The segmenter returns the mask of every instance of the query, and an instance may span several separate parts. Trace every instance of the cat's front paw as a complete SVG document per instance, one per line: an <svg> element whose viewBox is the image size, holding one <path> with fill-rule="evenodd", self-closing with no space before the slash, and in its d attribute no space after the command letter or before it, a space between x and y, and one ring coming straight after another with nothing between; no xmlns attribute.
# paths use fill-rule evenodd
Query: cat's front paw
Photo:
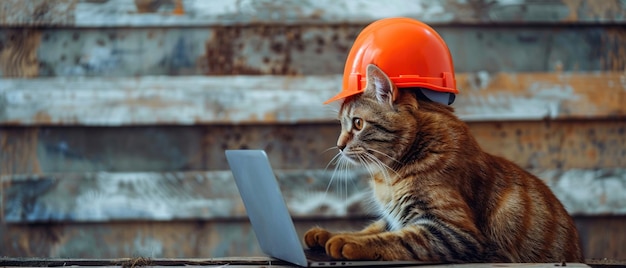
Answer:
<svg viewBox="0 0 626 268"><path fill-rule="evenodd" d="M375 248L368 247L366 243L366 239L362 237L350 235L337 235L328 240L326 244L326 253L332 257L336 259L361 260L377 260L381 259L381 255L377 253Z"/></svg>
<svg viewBox="0 0 626 268"><path fill-rule="evenodd" d="M318 227L314 227L309 230L305 233L304 238L305 243L308 247L312 249L319 248L324 248L328 240L332 237L331 233L323 229Z"/></svg>

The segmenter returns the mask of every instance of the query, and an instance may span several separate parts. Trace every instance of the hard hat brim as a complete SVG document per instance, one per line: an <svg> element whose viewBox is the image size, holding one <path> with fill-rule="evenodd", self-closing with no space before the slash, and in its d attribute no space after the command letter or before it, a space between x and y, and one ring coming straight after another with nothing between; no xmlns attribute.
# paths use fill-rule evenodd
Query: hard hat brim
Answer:
<svg viewBox="0 0 626 268"><path fill-rule="evenodd" d="M348 97L362 93L362 91L350 91L344 90L339 93L331 98L325 101L323 104L328 104L332 102L347 98Z"/></svg>

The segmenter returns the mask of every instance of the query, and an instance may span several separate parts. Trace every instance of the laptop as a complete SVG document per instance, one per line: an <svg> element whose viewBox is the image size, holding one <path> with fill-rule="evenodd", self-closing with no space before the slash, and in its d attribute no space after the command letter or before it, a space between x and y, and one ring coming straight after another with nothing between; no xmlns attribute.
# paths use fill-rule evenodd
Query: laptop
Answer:
<svg viewBox="0 0 626 268"><path fill-rule="evenodd" d="M309 267L348 266L395 266L429 264L433 263L414 261L363 261L335 260L330 257L322 250L305 250L297 233L267 156L263 150L226 150L226 157L245 207L258 241L263 252L271 257L301 266Z"/></svg>

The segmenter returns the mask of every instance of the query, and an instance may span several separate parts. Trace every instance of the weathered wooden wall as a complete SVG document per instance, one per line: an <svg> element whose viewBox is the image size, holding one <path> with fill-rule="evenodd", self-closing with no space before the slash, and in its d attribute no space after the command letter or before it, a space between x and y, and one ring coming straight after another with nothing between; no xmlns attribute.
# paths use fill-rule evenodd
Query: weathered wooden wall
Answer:
<svg viewBox="0 0 626 268"><path fill-rule="evenodd" d="M424 20L440 32L452 51L460 93L454 106L486 151L508 158L542 177L575 217L587 258L626 258L626 8L624 0L473 1L320 1L86 0L2 0L0 10L0 255L14 257L116 258L121 257L211 257L260 255L258 248L223 155L223 149L258 148L268 151L300 233L315 224L342 229L358 229L372 219L366 206L365 180L359 170L347 173L353 182L332 180L332 171L323 170L335 154L325 150L334 145L339 130L333 107L320 104L339 89L344 61L355 36L370 21L391 16L406 16Z"/></svg>

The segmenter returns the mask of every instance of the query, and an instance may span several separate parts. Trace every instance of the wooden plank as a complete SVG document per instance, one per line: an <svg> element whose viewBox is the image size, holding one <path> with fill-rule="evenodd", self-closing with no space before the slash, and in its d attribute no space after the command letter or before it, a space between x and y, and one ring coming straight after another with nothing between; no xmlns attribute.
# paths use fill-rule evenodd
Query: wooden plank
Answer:
<svg viewBox="0 0 626 268"><path fill-rule="evenodd" d="M229 171L214 171L209 172L159 173L98 173L76 174L47 174L38 176L16 175L3 177L4 219L7 223L60 222L92 222L138 220L155 220L159 221L187 219L194 220L245 218L245 211ZM367 209L367 174L355 170L335 173L316 170L300 171L276 171L277 176L283 190L283 195L292 215L297 218L365 217L371 213ZM550 170L534 171L548 184L572 215L626 215L626 168L594 170ZM344 175L349 180L342 180Z"/></svg>
<svg viewBox="0 0 626 268"><path fill-rule="evenodd" d="M4 221L10 223L56 221L97 222L115 220L160 220L245 218L245 210L239 196L230 171L211 172L157 173L111 173L65 174L34 176L3 176L4 202ZM366 180L355 180L351 183L335 181L328 186L333 173L316 170L310 171L276 171L284 191L284 195L294 216L299 217L339 217L351 214L358 216L367 214L359 203L365 197L357 190L365 188ZM362 177L357 172L349 175L354 178Z"/></svg>
<svg viewBox="0 0 626 268"><path fill-rule="evenodd" d="M240 221L215 222L195 221L182 222L177 220L168 222L130 222L69 225L63 224L19 225L4 224L0 226L4 234L0 251L4 256L29 257L82 258L97 258L144 257L148 258L167 257L171 258L192 257L198 258L240 256L263 256L249 223Z"/></svg>
<svg viewBox="0 0 626 268"><path fill-rule="evenodd" d="M180 124L184 125L214 123L218 124L241 123L293 123L305 121L326 121L334 116L322 107L321 103L335 92L338 82L337 77L302 77L238 76L236 77L160 77L119 79L103 78L75 78L24 80L7 79L0 81L0 92L3 104L2 121L6 124L31 125L44 121L51 125L69 121L71 125L105 125Z"/></svg>
<svg viewBox="0 0 626 268"><path fill-rule="evenodd" d="M253 231L248 221L229 221L184 221L138 222L134 221L80 224L34 224L30 225L10 224L0 224L0 252L3 256L26 257L75 258L110 258L133 257L158 258L210 258L263 256ZM324 226L337 230L355 230L363 228L370 220L353 219L349 221L344 220L324 222ZM300 237L317 222L311 221L295 221L296 231Z"/></svg>
<svg viewBox="0 0 626 268"><path fill-rule="evenodd" d="M239 75L243 74L302 75L334 75L342 73L346 57L357 35L365 24L315 25L267 25L263 24L186 28L155 28L69 29L65 28L11 29L0 28L0 43L7 45L0 47L0 66L19 66L10 60L20 55L33 55L24 62L33 67L25 71L42 77L55 76L121 76L126 77L164 75ZM538 72L565 71L580 72L611 71L622 72L626 66L626 28L618 25L601 26L550 26L542 27L520 26L514 28L473 26L466 27L442 26L436 28L449 46L457 72ZM30 46L20 45L15 38L23 36L26 31ZM20 77L15 72L3 71L2 77Z"/></svg>
<svg viewBox="0 0 626 268"><path fill-rule="evenodd" d="M57 25L77 27L118 27L193 26L224 25L258 23L302 24L337 23L364 23L385 17L406 16L438 24L523 23L619 23L624 21L626 14L624 3L618 0L593 1L589 0L576 1L572 0L554 1L522 1L460 2L452 0L440 1L427 1L421 0L409 1L393 0L382 3L362 0L340 3L330 0L306 2L275 1L269 2L257 0L241 2L226 1L170 0L165 1L149 0L134 1L128 0L70 0L62 1L46 0L30 1L26 4L19 0L11 0L2 2L0 26L24 26Z"/></svg>
<svg viewBox="0 0 626 268"><path fill-rule="evenodd" d="M38 129L34 128L21 128L8 131L0 128L0 175L17 174L41 174L40 163L38 162L37 147L39 136Z"/></svg>
<svg viewBox="0 0 626 268"><path fill-rule="evenodd" d="M618 267L622 268L626 266L626 248L623 246L626 245L626 217L583 217L575 218L575 222L579 233L580 239L584 254L587 263L593 267L604 268Z"/></svg>
<svg viewBox="0 0 626 268"><path fill-rule="evenodd" d="M223 149L265 149L276 169L324 169L337 152L334 147L340 130L338 122L322 124L229 125L94 127L52 127L22 128L4 127L0 129L0 156L3 174L77 173L105 171L118 172L144 171L149 172L179 172L199 170L228 170ZM471 132L485 151L507 158L527 169L589 169L626 167L626 119L613 120L557 121L468 122Z"/></svg>
<svg viewBox="0 0 626 268"><path fill-rule="evenodd" d="M277 169L315 169L324 168L337 151L326 151L335 144L340 130L338 124L327 124L273 125L250 125L242 126L224 125L175 127L169 126L147 127L84 128L80 127L64 128L0 128L0 136L7 140L6 146L0 147L0 159L5 159L3 170L7 174L35 174L40 173L113 171L122 172L144 171L167 172L202 170L224 170L228 168L224 155L224 149L251 148L264 148Z"/></svg>
<svg viewBox="0 0 626 268"><path fill-rule="evenodd" d="M0 77L22 77L27 78L39 76L39 64L37 51L41 44L41 32L36 30L28 29L10 29L8 30L0 30ZM24 3L28 3L30 2L20 1Z"/></svg>
<svg viewBox="0 0 626 268"><path fill-rule="evenodd" d="M137 258L141 257L153 259L160 258L239 258L263 255L248 222L244 221L169 221L165 222L131 222L55 224L0 224L0 252L1 256L41 258L68 258L95 259L132 257ZM595 268L622 268L624 263L610 260L626 260L626 250L623 246L626 241L626 217L574 217L579 232L584 255L591 266ZM311 226L321 226L328 229L349 231L361 229L373 219L349 219L319 220L295 220L296 229L300 238Z"/></svg>
<svg viewBox="0 0 626 268"><path fill-rule="evenodd" d="M0 116L0 124L20 126L47 125L76 125L99 126L144 125L162 124L175 125L210 124L238 124L328 122L335 121L336 116L332 109L322 105L323 101L337 93L341 80L341 76L269 76L169 77L160 76L136 78L54 78L29 80L17 79L0 79ZM461 119L468 121L567 119L574 118L617 118L626 116L624 74L620 72L605 72L601 73L540 73L458 74L460 93L454 106Z"/></svg>

